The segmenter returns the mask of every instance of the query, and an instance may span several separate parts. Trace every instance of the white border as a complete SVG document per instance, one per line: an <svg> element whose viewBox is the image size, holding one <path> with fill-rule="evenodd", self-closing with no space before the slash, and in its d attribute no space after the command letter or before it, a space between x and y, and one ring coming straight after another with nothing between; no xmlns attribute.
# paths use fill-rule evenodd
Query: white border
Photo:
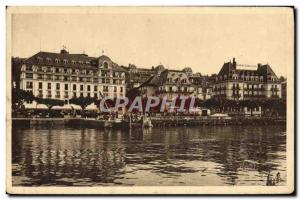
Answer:
<svg viewBox="0 0 300 200"><path fill-rule="evenodd" d="M0 43L4 52L1 56L0 63L1 61L2 66L7 66L5 62L5 40L5 5L78 5L80 4L89 5L99 5L99 2L94 1L90 0L65 1L61 1L53 0L55 1L48 0L50 1L43 1L43 4L41 4L41 1L29 1L25 2L15 1L1 1L1 15L2 29L0 29L1 36L0 39ZM2 120L0 121L3 132L0 146L2 151L1 162L1 169L0 173L1 179L0 190L1 188L0 197L2 199L7 199L7 195L5 195L5 186L4 182L6 169L5 171L4 163L6 162L5 155L5 128L5 107L6 103L5 98L1 98L1 105L0 116ZM100 5L199 5L199 2L191 1L165 1L164 4L160 4L154 1L128 1L127 0L125 4L124 1L119 1L114 0L110 1L102 1ZM226 2L210 0L212 1L199 1L204 5L250 5L250 2L242 1L228 1ZM298 7L299 4L298 1L271 1L264 1L263 0L255 2L255 5L295 5ZM6 91L5 80L5 67L1 67L0 71L1 91L5 91ZM4 92L3 97L7 95Z"/></svg>

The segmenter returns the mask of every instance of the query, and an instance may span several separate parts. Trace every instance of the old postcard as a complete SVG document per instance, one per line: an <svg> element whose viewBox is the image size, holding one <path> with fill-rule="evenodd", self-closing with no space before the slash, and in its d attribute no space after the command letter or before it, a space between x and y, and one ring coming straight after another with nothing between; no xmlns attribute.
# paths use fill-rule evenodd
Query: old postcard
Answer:
<svg viewBox="0 0 300 200"><path fill-rule="evenodd" d="M7 193L12 194L289 194L294 192L294 9L290 7L13 7L7 6Z"/></svg>

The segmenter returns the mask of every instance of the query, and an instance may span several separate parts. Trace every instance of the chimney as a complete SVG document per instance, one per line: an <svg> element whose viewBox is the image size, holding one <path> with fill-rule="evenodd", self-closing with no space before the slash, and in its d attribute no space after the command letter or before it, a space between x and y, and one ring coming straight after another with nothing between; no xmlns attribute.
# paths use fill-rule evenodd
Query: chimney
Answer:
<svg viewBox="0 0 300 200"><path fill-rule="evenodd" d="M69 53L66 49L62 49L60 52L60 54L69 54Z"/></svg>
<svg viewBox="0 0 300 200"><path fill-rule="evenodd" d="M233 60L233 67L236 68L236 62L234 57Z"/></svg>
<svg viewBox="0 0 300 200"><path fill-rule="evenodd" d="M258 63L258 68L262 67L261 66L261 63Z"/></svg>

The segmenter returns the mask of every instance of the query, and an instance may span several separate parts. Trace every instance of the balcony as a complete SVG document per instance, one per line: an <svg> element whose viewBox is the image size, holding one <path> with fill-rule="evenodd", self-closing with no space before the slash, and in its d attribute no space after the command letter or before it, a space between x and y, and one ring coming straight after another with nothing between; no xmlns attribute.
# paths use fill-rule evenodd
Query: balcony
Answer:
<svg viewBox="0 0 300 200"><path fill-rule="evenodd" d="M46 96L47 98L51 98L53 96L51 94L47 94Z"/></svg>
<svg viewBox="0 0 300 200"><path fill-rule="evenodd" d="M32 72L33 71L32 67L27 67L26 66L25 71Z"/></svg>
<svg viewBox="0 0 300 200"><path fill-rule="evenodd" d="M232 94L232 97L235 98L240 98L241 96L241 94Z"/></svg>
<svg viewBox="0 0 300 200"><path fill-rule="evenodd" d="M93 81L94 83L98 83L99 81L99 79L95 79L94 77Z"/></svg>
<svg viewBox="0 0 300 200"><path fill-rule="evenodd" d="M234 90L238 90L242 89L238 86L232 86L232 88L230 89Z"/></svg>
<svg viewBox="0 0 300 200"><path fill-rule="evenodd" d="M55 95L55 98L60 98L60 95Z"/></svg>
<svg viewBox="0 0 300 200"><path fill-rule="evenodd" d="M244 94L244 96L243 94L244 98L265 98L266 96L267 95L258 94L260 95L256 94L257 95L251 94L252 95L248 94Z"/></svg>
<svg viewBox="0 0 300 200"><path fill-rule="evenodd" d="M65 93L64 98L69 98L69 96L70 95L66 94Z"/></svg>
<svg viewBox="0 0 300 200"><path fill-rule="evenodd" d="M277 88L271 88L271 91L274 92L278 92L280 90Z"/></svg>
<svg viewBox="0 0 300 200"><path fill-rule="evenodd" d="M215 94L217 95L213 95L218 98L219 97L223 97L221 98L226 97L226 94Z"/></svg>
<svg viewBox="0 0 300 200"><path fill-rule="evenodd" d="M74 82L76 81L77 83L77 77L71 77L71 81L75 81Z"/></svg>

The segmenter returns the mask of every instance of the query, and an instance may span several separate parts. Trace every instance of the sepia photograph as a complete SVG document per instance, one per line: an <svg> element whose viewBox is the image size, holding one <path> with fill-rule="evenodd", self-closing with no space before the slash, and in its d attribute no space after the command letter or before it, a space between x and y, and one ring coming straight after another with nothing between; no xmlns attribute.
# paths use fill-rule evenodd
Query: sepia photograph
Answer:
<svg viewBox="0 0 300 200"><path fill-rule="evenodd" d="M7 135L6 190L8 194L94 194L117 195L128 194L137 195L157 194L291 194L294 190L294 34L294 7L158 7L42 7L7 6L6 11L6 82L6 127Z"/></svg>

